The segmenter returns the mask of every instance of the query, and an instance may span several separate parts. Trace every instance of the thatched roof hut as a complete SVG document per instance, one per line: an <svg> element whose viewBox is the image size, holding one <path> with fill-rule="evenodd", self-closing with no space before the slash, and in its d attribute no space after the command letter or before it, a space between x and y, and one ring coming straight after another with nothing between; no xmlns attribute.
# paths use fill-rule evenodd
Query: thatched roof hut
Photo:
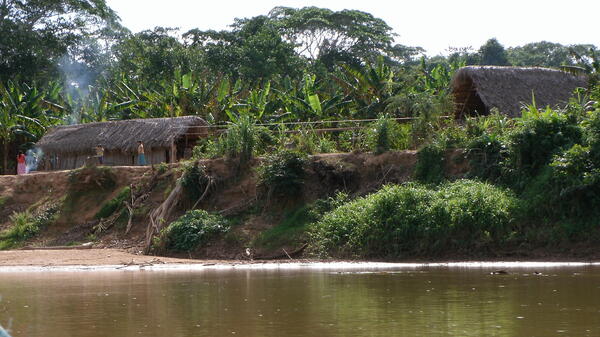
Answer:
<svg viewBox="0 0 600 337"><path fill-rule="evenodd" d="M537 107L554 106L566 103L576 88L587 86L587 78L562 71L553 69L534 67L469 66L468 66L458 70L452 80L451 86L455 101L455 112L458 117L469 115L484 115L489 113L491 108L496 108L502 113L512 116L519 116L523 104L531 104L534 97Z"/></svg>
<svg viewBox="0 0 600 337"><path fill-rule="evenodd" d="M87 157L95 155L95 148L99 145L105 149L105 162L110 165L134 165L139 140L143 142L148 163L173 162L183 157L194 145L198 138L207 136L207 123L201 118L194 116L184 116L186 117L141 119L90 123L64 126L59 126L52 129L37 143L37 147L41 148L47 158L53 159L58 158L59 164L54 163L53 168L62 169L70 169L82 166Z"/></svg>

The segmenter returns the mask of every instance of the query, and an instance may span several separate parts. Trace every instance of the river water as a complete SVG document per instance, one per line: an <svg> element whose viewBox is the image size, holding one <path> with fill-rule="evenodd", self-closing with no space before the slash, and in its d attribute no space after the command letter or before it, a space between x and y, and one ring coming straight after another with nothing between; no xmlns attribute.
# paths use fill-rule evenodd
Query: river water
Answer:
<svg viewBox="0 0 600 337"><path fill-rule="evenodd" d="M337 267L319 266L228 268L163 269L140 271L0 271L0 325L9 329L11 336L78 337L178 336L435 336L600 336L600 265L558 266L536 265L478 265L437 266L417 265L382 266L366 265ZM504 269L508 274L492 275L493 270Z"/></svg>

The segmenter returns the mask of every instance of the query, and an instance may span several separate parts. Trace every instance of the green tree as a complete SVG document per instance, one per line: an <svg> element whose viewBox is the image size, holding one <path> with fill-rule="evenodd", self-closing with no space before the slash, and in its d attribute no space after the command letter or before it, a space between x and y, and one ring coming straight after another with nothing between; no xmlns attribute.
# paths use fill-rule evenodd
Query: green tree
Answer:
<svg viewBox="0 0 600 337"><path fill-rule="evenodd" d="M92 58L92 45L98 47L98 40L109 36L114 29L120 29L117 15L106 5L105 0L72 0L68 1L52 0L22 1L14 0L1 0L0 5L0 60L0 81L19 77L27 82L37 78L48 80L54 78L58 73L57 63L63 56L84 61Z"/></svg>
<svg viewBox="0 0 600 337"><path fill-rule="evenodd" d="M507 57L511 64L517 66L530 66L553 67L558 67L564 65L573 65L573 59L570 54L568 46L560 45L562 44L543 41L531 43L520 46L507 49Z"/></svg>
<svg viewBox="0 0 600 337"><path fill-rule="evenodd" d="M111 71L113 77L118 76L123 76L131 78L146 84L157 85L162 81L170 81L175 79L176 70L186 73L192 71L197 65L199 56L187 48L180 42L177 29L161 27L157 27L151 30L147 30L134 34L128 35L113 47L113 52L116 62Z"/></svg>
<svg viewBox="0 0 600 337"><path fill-rule="evenodd" d="M482 65L494 65L503 66L508 65L507 53L504 47L494 38L488 40L485 44L480 47L479 52L480 57L479 64Z"/></svg>
<svg viewBox="0 0 600 337"><path fill-rule="evenodd" d="M270 11L269 16L277 25L285 39L293 44L300 55L306 56L313 60L319 60L326 61L331 64L339 60L352 60L368 59L372 61L380 54L392 50L391 44L395 34L392 33L392 29L385 21L365 12L354 10L333 11L325 8L311 7L306 7L298 9L287 7L276 7ZM396 57L407 51L395 46Z"/></svg>
<svg viewBox="0 0 600 337"><path fill-rule="evenodd" d="M193 29L182 35L187 45L193 50L199 50L203 58L203 64L214 72L228 75L234 78L241 78L247 81L256 82L262 79L269 79L277 75L285 76L287 74L294 76L299 74L303 67L303 63L296 53L292 44L283 40L279 32L270 19L264 15L248 19L236 19L231 31L216 31L212 30L204 31Z"/></svg>

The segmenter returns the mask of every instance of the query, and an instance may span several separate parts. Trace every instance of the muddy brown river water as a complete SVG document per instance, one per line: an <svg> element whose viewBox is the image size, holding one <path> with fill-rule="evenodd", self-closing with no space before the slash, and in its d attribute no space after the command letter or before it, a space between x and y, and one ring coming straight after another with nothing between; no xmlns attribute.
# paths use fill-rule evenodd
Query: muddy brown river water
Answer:
<svg viewBox="0 0 600 337"><path fill-rule="evenodd" d="M220 268L166 269L138 271L125 270L83 271L0 271L0 323L13 337L28 336L59 337L194 336L435 336L600 336L600 265L549 266L541 265L468 265L446 266L405 265L307 266ZM509 274L490 274L499 268Z"/></svg>

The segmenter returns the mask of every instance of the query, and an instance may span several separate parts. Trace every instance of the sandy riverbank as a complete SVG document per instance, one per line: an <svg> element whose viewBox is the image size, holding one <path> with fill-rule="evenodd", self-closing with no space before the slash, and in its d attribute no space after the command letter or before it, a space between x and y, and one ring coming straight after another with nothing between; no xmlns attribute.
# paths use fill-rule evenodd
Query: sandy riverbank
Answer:
<svg viewBox="0 0 600 337"><path fill-rule="evenodd" d="M46 271L55 270L59 271L76 270L104 271L112 270L193 270L216 267L231 268L283 268L308 267L320 269L333 269L337 270L352 269L386 269L436 267L465 268L538 268L600 266L600 261L572 260L490 261L467 261L393 262L340 261L298 260L205 260L137 255L121 249L86 249L84 250L20 250L0 251L0 271L7 272Z"/></svg>
<svg viewBox="0 0 600 337"><path fill-rule="evenodd" d="M162 264L202 264L215 263L216 261L175 258L140 255L135 254L119 249L87 249L83 250L16 250L0 251L0 267L25 266L41 267L50 266L90 266L113 265L139 265ZM218 261L220 263L224 261Z"/></svg>

